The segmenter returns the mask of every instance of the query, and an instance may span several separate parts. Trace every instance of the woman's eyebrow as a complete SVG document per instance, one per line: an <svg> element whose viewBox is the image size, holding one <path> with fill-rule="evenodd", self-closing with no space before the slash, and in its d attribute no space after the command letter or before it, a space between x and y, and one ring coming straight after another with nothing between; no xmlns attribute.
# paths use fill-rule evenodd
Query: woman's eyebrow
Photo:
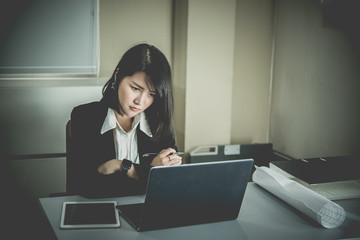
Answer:
<svg viewBox="0 0 360 240"><path fill-rule="evenodd" d="M133 81L132 82L131 80L132 84L137 85L135 86L143 90L145 88L143 87L137 83Z"/></svg>
<svg viewBox="0 0 360 240"><path fill-rule="evenodd" d="M133 84L137 87L143 90L144 90L144 87L140 85L134 81L131 81L132 83ZM156 91L154 90L150 90L150 89L148 90L152 93L156 93Z"/></svg>

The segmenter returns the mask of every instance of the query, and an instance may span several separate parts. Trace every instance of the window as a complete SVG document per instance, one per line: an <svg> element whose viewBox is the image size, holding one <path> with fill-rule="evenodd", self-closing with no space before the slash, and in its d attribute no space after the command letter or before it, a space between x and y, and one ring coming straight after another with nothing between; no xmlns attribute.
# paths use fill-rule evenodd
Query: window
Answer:
<svg viewBox="0 0 360 240"><path fill-rule="evenodd" d="M97 51L98 47L97 12L97 0L47 0L19 1L7 0L8 4L2 4L2 13L6 13L7 23L5 27L6 33L1 39L0 44L0 74L8 76L20 75L31 76L38 76L42 74L76 75L83 74L89 75L97 74L98 70L98 55Z"/></svg>

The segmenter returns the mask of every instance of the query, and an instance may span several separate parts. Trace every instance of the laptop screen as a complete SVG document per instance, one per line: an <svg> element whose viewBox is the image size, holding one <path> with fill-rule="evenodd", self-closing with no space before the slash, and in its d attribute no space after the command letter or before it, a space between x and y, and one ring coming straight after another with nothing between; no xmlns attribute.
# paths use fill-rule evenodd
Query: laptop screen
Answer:
<svg viewBox="0 0 360 240"><path fill-rule="evenodd" d="M253 159L246 159L242 160L237 160L214 162L191 164L187 164L171 167L156 167L151 169L145 201L141 214L141 225L138 230L147 230L197 224L220 221L232 220L237 218L250 175L253 163Z"/></svg>

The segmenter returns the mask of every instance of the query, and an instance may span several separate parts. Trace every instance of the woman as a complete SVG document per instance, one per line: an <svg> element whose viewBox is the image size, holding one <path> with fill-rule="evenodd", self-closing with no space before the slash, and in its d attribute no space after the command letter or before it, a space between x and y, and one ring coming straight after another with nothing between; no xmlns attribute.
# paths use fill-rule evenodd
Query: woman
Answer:
<svg viewBox="0 0 360 240"><path fill-rule="evenodd" d="M101 101L78 106L74 108L71 114L71 145L68 150L68 157L70 157L69 175L68 192L93 197L121 196L145 193L148 174L151 166L163 166L180 165L182 161L180 156L176 154L176 148L172 121L173 111L172 77L169 64L162 52L155 47L147 44L140 44L128 50L118 64L111 78L103 87L103 96Z"/></svg>

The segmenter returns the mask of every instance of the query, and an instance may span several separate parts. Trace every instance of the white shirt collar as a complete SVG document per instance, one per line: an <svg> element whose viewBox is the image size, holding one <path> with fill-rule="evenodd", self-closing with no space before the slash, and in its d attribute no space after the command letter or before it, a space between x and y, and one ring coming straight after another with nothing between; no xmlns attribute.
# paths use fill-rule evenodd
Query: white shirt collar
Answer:
<svg viewBox="0 0 360 240"><path fill-rule="evenodd" d="M131 131L138 126L139 123L140 125L140 130L150 137L152 137L152 133L151 132L150 127L146 118L146 116L144 112L140 112L142 113L136 115L133 122ZM110 108L108 108L108 112L101 129L101 134L103 134L108 131L116 128L117 122L117 121L114 110ZM122 127L119 124L120 128Z"/></svg>

